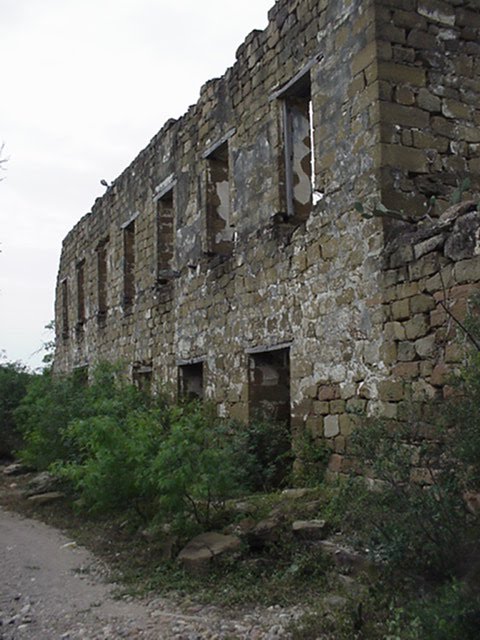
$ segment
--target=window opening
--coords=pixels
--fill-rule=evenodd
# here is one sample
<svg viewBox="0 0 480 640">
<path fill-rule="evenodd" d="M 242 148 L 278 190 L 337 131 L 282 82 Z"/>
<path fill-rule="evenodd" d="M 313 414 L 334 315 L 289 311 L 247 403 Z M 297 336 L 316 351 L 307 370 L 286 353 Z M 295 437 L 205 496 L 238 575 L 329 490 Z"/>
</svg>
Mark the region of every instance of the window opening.
<svg viewBox="0 0 480 640">
<path fill-rule="evenodd" d="M 62 302 L 62 336 L 65 341 L 69 338 L 69 326 L 68 303 L 68 288 L 67 279 L 65 279 L 61 282 Z"/>
<path fill-rule="evenodd" d="M 82 365 L 75 368 L 73 372 L 74 381 L 79 385 L 84 387 L 88 386 L 88 380 L 89 372 L 88 365 Z"/>
<path fill-rule="evenodd" d="M 286 198 L 287 214 L 305 220 L 311 212 L 314 189 L 314 141 L 313 110 L 311 96 L 310 74 L 307 73 L 285 91 L 281 96 L 283 101 Z M 315 197 L 316 201 L 320 196 L 316 193 Z"/>
<path fill-rule="evenodd" d="M 206 158 L 207 164 L 207 186 L 206 209 L 207 245 L 209 253 L 227 255 L 231 253 L 233 246 L 233 229 L 230 225 L 231 211 L 230 184 L 229 151 L 228 141 L 225 141 L 214 149 Z"/>
<path fill-rule="evenodd" d="M 105 238 L 97 247 L 97 287 L 98 309 L 98 313 L 97 317 L 100 324 L 105 324 L 108 309 L 107 302 L 107 252 L 108 238 Z"/>
<path fill-rule="evenodd" d="M 196 362 L 198 363 L 187 364 L 179 366 L 178 370 L 179 376 L 178 380 L 179 384 L 179 396 L 186 399 L 192 400 L 197 399 L 202 400 L 204 396 L 204 371 L 203 362 Z"/>
<path fill-rule="evenodd" d="M 130 311 L 134 301 L 135 293 L 135 221 L 131 221 L 123 230 L 124 234 L 124 286 L 123 305 L 126 312 Z"/>
<path fill-rule="evenodd" d="M 249 412 L 252 417 L 257 415 L 290 425 L 291 416 L 290 387 L 290 348 L 281 348 L 273 350 L 254 353 L 250 353 L 249 380 Z"/>
<path fill-rule="evenodd" d="M 80 331 L 82 329 L 85 322 L 86 317 L 85 306 L 85 260 L 81 260 L 76 267 L 77 293 L 77 327 Z"/>
<path fill-rule="evenodd" d="M 133 382 L 136 387 L 141 391 L 149 395 L 151 394 L 152 384 L 152 369 L 151 365 L 146 365 L 138 364 L 133 366 Z"/>
<path fill-rule="evenodd" d="M 159 283 L 164 284 L 170 280 L 172 276 L 172 265 L 174 250 L 174 189 L 170 188 L 162 197 L 157 200 L 157 276 Z"/>
</svg>

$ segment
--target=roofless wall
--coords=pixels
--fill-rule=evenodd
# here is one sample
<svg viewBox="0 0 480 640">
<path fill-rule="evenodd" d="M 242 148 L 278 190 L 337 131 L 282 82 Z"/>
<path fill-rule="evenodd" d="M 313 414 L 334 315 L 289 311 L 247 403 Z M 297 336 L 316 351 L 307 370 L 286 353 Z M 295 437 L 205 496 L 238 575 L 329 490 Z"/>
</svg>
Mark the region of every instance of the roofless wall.
<svg viewBox="0 0 480 640">
<path fill-rule="evenodd" d="M 432 194 L 438 197 L 434 217 L 440 216 L 457 184 L 468 176 L 477 190 L 480 168 L 480 10 L 473 2 L 429 0 L 279 0 L 271 10 L 266 31 L 253 31 L 238 50 L 235 64 L 221 77 L 203 85 L 199 100 L 181 119 L 169 121 L 64 239 L 57 284 L 55 372 L 62 373 L 103 360 L 124 360 L 138 385 L 166 385 L 171 391 L 208 398 L 220 413 L 245 420 L 260 408 L 291 423 L 293 431 L 306 430 L 329 441 L 334 453 L 331 465 L 337 472 L 346 469 L 345 446 L 358 409 L 398 416 L 416 392 L 441 393 L 444 382 L 437 367 L 451 361 L 455 336 L 439 337 L 446 318 L 439 316 L 440 269 L 452 269 L 452 287 L 461 284 L 463 300 L 480 279 L 476 245 L 468 240 L 478 227 L 475 217 L 465 232 L 467 253 L 444 252 L 445 241 L 455 223 L 429 222 L 428 245 L 413 249 L 426 238 L 410 235 L 390 252 L 385 244 L 407 231 L 377 218 L 366 220 L 354 211 L 354 202 L 379 203 L 421 215 Z"/>
</svg>

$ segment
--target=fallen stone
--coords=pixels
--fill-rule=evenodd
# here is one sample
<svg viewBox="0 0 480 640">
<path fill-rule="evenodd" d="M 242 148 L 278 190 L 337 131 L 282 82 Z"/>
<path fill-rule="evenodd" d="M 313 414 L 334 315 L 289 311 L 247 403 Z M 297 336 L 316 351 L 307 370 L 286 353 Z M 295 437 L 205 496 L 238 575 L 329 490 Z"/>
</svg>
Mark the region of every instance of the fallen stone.
<svg viewBox="0 0 480 640">
<path fill-rule="evenodd" d="M 231 535 L 225 535 L 215 532 L 207 532 L 196 537 L 190 541 L 178 555 L 178 559 L 187 570 L 193 573 L 203 573 L 208 570 L 209 565 L 212 561 L 220 556 L 239 550 L 241 542 L 238 537 Z"/>
<path fill-rule="evenodd" d="M 477 515 L 480 511 L 480 492 L 468 491 L 463 494 L 464 500 L 467 508 L 473 515 Z"/>
<path fill-rule="evenodd" d="M 340 571 L 352 575 L 359 575 L 364 574 L 369 575 L 373 575 L 377 573 L 377 569 L 372 561 L 370 561 L 367 557 L 329 540 L 323 540 L 318 543 L 321 549 L 326 553 L 331 556 Z"/>
<path fill-rule="evenodd" d="M 22 463 L 14 463 L 5 467 L 3 471 L 3 475 L 10 476 L 25 475 L 31 471 L 28 466 Z"/>
<path fill-rule="evenodd" d="M 292 525 L 292 532 L 298 537 L 304 540 L 320 540 L 324 538 L 327 532 L 327 524 L 325 520 L 310 520 L 308 521 L 295 521 Z"/>
<path fill-rule="evenodd" d="M 453 220 L 466 213 L 477 210 L 478 204 L 476 200 L 468 200 L 451 206 L 445 210 L 439 218 L 440 222 L 449 222 Z"/>
<path fill-rule="evenodd" d="M 307 488 L 292 488 L 288 489 L 284 489 L 282 492 L 282 496 L 294 499 L 302 498 L 311 494 L 315 492 L 315 489 Z"/>
<path fill-rule="evenodd" d="M 247 539 L 249 546 L 255 549 L 262 548 L 267 544 L 276 542 L 280 539 L 282 531 L 282 524 L 280 518 L 276 517 L 270 517 L 258 522 L 252 530 L 247 533 Z"/>
<path fill-rule="evenodd" d="M 323 598 L 322 601 L 323 607 L 328 611 L 334 611 L 343 609 L 347 606 L 348 602 L 347 598 L 338 595 L 329 595 Z"/>
<path fill-rule="evenodd" d="M 49 473 L 45 471 L 37 474 L 29 481 L 25 493 L 26 497 L 34 496 L 40 494 L 45 494 L 52 491 L 57 487 L 59 483 L 58 479 L 53 476 Z"/>
<path fill-rule="evenodd" d="M 235 535 L 241 537 L 243 537 L 247 535 L 255 528 L 256 524 L 255 520 L 249 517 L 241 520 L 228 526 L 225 530 L 226 533 Z"/>
<path fill-rule="evenodd" d="M 38 505 L 42 505 L 50 503 L 56 501 L 65 497 L 65 494 L 61 492 L 46 492 L 48 493 L 38 494 L 34 495 L 27 498 L 30 503 Z"/>
</svg>

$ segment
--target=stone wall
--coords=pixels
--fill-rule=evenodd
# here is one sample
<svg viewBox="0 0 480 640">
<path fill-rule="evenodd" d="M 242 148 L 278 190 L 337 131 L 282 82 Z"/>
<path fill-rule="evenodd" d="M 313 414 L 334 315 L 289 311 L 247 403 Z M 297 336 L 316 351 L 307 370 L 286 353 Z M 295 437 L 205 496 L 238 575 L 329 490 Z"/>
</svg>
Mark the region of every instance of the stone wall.
<svg viewBox="0 0 480 640">
<path fill-rule="evenodd" d="M 354 211 L 354 201 L 373 203 L 385 198 L 392 207 L 408 203 L 409 211 L 422 210 L 430 194 L 439 196 L 436 215 L 440 214 L 458 181 L 470 176 L 475 187 L 479 172 L 480 147 L 475 142 L 479 111 L 473 97 L 480 88 L 480 70 L 471 29 L 478 35 L 480 11 L 462 0 L 279 0 L 270 12 L 267 30 L 252 32 L 238 50 L 236 62 L 222 77 L 203 85 L 199 100 L 180 120 L 170 120 L 64 240 L 57 285 L 55 372 L 62 373 L 103 360 L 123 359 L 137 382 L 164 386 L 176 394 L 178 387 L 213 401 L 219 414 L 247 420 L 259 405 L 284 412 L 288 380 L 291 427 L 295 433 L 306 429 L 329 442 L 333 451 L 331 468 L 340 472 L 349 466 L 344 450 L 358 410 L 398 415 L 415 385 L 434 386 L 446 353 L 438 347 L 436 333 L 443 322 L 437 301 L 441 288 L 424 289 L 446 260 L 455 261 L 454 278 L 464 258 L 441 254 L 440 244 L 418 256 L 417 237 L 378 218 L 364 220 Z M 395 252 L 384 248 L 393 230 L 399 244 Z M 449 122 L 448 136 L 433 127 L 439 119 Z M 428 51 L 413 33 L 427 33 Z M 460 112 L 452 112 L 454 84 Z"/>
</svg>

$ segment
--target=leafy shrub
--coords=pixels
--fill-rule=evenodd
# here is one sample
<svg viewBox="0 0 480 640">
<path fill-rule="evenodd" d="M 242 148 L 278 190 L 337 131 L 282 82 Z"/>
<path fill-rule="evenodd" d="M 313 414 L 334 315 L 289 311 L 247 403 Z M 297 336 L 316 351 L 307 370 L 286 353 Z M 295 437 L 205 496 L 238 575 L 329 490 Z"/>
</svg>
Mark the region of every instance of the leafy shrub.
<svg viewBox="0 0 480 640">
<path fill-rule="evenodd" d="M 166 423 L 164 412 L 159 409 L 140 409 L 121 417 L 105 414 L 71 421 L 65 431 L 64 438 L 71 442 L 77 453 L 75 459 L 65 462 L 57 462 L 53 469 L 59 475 L 71 481 L 75 489 L 80 495 L 79 505 L 93 512 L 134 508 L 146 521 L 152 516 L 150 512 L 156 495 L 156 483 L 151 471 L 151 465 L 165 433 Z"/>
<path fill-rule="evenodd" d="M 388 629 L 387 640 L 477 640 L 480 627 L 480 599 L 478 594 L 468 593 L 458 582 L 454 581 L 443 586 L 432 595 L 414 600 L 405 607 L 395 609 L 387 625 Z"/>
<path fill-rule="evenodd" d="M 448 447 L 448 454 L 452 460 L 458 463 L 456 472 L 465 489 L 480 491 L 480 352 L 476 351 L 470 355 L 467 365 L 458 374 L 454 384 L 456 394 L 446 405 L 443 420 L 445 424 L 445 437 Z"/>
<path fill-rule="evenodd" d="M 224 437 L 230 439 L 232 451 L 238 468 L 242 473 L 244 487 L 253 492 L 260 491 L 268 492 L 285 486 L 291 479 L 291 473 L 293 457 L 290 428 L 286 423 L 272 421 L 262 417 L 257 417 L 247 424 L 231 423 L 225 430 Z"/>
<path fill-rule="evenodd" d="M 159 450 L 153 464 L 159 496 L 160 508 L 170 515 L 181 517 L 187 514 L 193 515 L 197 522 L 208 527 L 212 516 L 212 509 L 222 506 L 226 499 L 236 496 L 245 491 L 244 478 L 244 470 L 236 464 L 237 460 L 224 427 L 208 410 L 195 402 L 181 407 L 172 408 L 171 430 L 160 444 Z"/>
<path fill-rule="evenodd" d="M 26 462 L 39 469 L 46 469 L 53 463 L 73 460 L 82 455 L 81 443 L 76 443 L 68 434 L 67 427 L 72 421 L 97 416 L 109 416 L 114 419 L 122 419 L 132 410 L 149 402 L 136 388 L 123 382 L 119 374 L 119 367 L 106 364 L 101 364 L 94 370 L 92 384 L 88 386 L 74 374 L 69 376 L 55 377 L 48 371 L 32 381 L 25 396 L 15 413 L 16 418 L 24 436 L 25 445 L 20 455 Z"/>
<path fill-rule="evenodd" d="M 466 510 L 463 498 L 462 485 L 456 472 L 457 466 L 436 441 L 419 446 L 413 425 L 392 425 L 387 422 L 371 422 L 358 432 L 353 439 L 353 447 L 359 462 L 359 471 L 374 478 L 373 485 L 369 487 L 363 478 L 352 478 L 343 485 L 338 498 L 337 506 L 343 514 L 343 526 L 348 529 L 360 545 L 370 549 L 376 557 L 394 568 L 437 577 L 453 575 L 458 567 L 463 554 L 467 551 L 472 530 L 478 523 Z M 412 456 L 419 456 L 431 484 L 423 485 L 411 480 Z"/>
<path fill-rule="evenodd" d="M 315 487 L 323 482 L 329 459 L 332 451 L 327 447 L 324 440 L 319 440 L 314 438 L 311 433 L 306 432 L 301 436 L 297 437 L 295 441 L 295 454 L 298 464 L 298 466 L 294 473 L 294 480 L 296 485 L 307 487 Z"/>
<path fill-rule="evenodd" d="M 204 527 L 209 526 L 216 511 L 229 498 L 257 490 L 269 490 L 281 486 L 289 479 L 292 456 L 289 431 L 285 425 L 256 420 L 249 426 L 219 419 L 209 407 L 196 402 L 179 405 L 168 404 L 162 397 L 153 398 L 143 394 L 134 386 L 125 382 L 118 367 L 99 365 L 92 374 L 93 379 L 88 386 L 74 375 L 60 378 L 45 374 L 32 384 L 17 413 L 25 434 L 25 446 L 22 452 L 23 459 L 38 468 L 49 468 L 70 482 L 79 497 L 78 505 L 93 512 L 134 509 L 146 520 L 176 520 L 186 523 L 189 519 Z"/>
<path fill-rule="evenodd" d="M 14 451 L 21 446 L 21 435 L 18 426 L 15 414 L 16 409 L 27 392 L 27 387 L 31 380 L 34 376 L 27 371 L 26 367 L 17 362 L 5 362 L 0 365 L 0 457 L 11 457 Z"/>
</svg>

